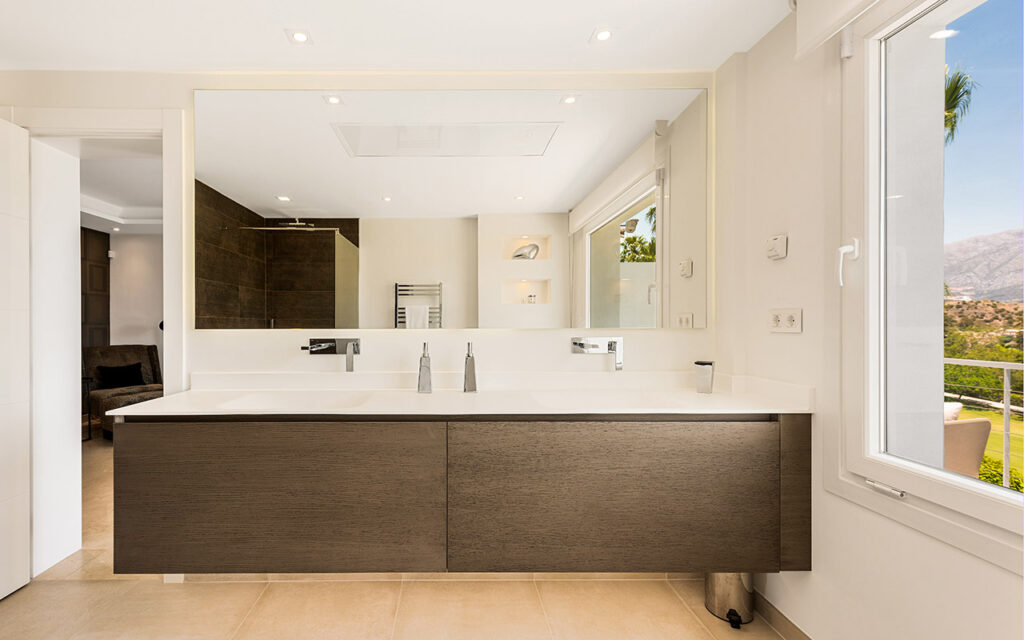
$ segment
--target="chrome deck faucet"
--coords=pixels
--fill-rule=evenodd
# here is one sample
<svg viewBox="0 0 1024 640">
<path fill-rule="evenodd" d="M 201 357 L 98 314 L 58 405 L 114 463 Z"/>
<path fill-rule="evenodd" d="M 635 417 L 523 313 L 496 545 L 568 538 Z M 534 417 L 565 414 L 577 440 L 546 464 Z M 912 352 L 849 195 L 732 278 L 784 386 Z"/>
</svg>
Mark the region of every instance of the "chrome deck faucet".
<svg viewBox="0 0 1024 640">
<path fill-rule="evenodd" d="M 432 393 L 431 370 L 431 364 L 429 352 L 429 343 L 423 342 L 423 351 L 419 361 L 418 382 L 417 392 L 421 393 Z"/>
<path fill-rule="evenodd" d="M 467 344 L 467 352 L 465 360 L 464 381 L 464 392 L 477 392 L 476 370 L 472 342 L 467 343 Z"/>
</svg>

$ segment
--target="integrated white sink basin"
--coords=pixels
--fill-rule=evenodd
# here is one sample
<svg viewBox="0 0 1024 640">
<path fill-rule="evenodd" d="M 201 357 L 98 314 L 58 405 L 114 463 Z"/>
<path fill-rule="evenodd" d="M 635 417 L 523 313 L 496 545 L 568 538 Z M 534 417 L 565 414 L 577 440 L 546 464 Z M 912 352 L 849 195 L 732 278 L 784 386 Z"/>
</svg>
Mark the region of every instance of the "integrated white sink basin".
<svg viewBox="0 0 1024 640">
<path fill-rule="evenodd" d="M 369 392 L 359 391 L 337 391 L 289 390 L 288 404 L 305 413 L 335 413 L 358 407 L 366 403 L 369 397 Z M 271 391 L 224 394 L 227 398 L 217 403 L 216 408 L 225 412 L 250 413 L 272 413 L 282 410 L 282 399 L 279 394 Z"/>
</svg>

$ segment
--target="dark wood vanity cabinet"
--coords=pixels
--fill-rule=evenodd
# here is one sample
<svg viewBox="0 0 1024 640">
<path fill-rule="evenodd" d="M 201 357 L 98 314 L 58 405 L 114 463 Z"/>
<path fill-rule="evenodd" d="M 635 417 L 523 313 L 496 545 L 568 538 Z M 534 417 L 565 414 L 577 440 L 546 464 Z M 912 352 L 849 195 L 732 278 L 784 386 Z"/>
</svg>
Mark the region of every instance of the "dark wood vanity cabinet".
<svg viewBox="0 0 1024 640">
<path fill-rule="evenodd" d="M 200 421 L 166 418 L 117 425 L 115 445 L 115 571 L 119 573 L 189 573 L 419 571 L 679 571 L 683 572 L 810 570 L 810 417 L 803 415 L 708 418 L 640 416 L 625 421 L 592 416 L 585 420 L 505 418 L 361 421 L 223 417 Z"/>
<path fill-rule="evenodd" d="M 779 423 L 773 422 L 509 422 L 454 423 L 449 425 L 448 568 L 453 571 L 779 571 Z"/>
<path fill-rule="evenodd" d="M 117 573 L 288 573 L 390 571 L 441 571 L 445 570 L 446 492 L 446 430 L 444 422 L 159 422 L 116 425 L 114 484 L 114 568 Z"/>
</svg>

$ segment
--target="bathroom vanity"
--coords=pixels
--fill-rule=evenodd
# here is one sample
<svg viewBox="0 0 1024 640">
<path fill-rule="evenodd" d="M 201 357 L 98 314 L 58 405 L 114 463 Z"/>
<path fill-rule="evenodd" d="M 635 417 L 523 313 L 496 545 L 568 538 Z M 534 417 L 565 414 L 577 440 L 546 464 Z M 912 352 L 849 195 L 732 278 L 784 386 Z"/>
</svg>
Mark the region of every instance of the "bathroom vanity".
<svg viewBox="0 0 1024 640">
<path fill-rule="evenodd" d="M 376 572 L 497 572 L 774 571 L 810 569 L 810 413 L 738 394 L 703 396 L 691 392 L 579 393 L 494 391 L 468 395 L 448 390 L 424 396 L 410 391 L 339 392 L 195 390 L 122 409 L 115 430 L 115 571 L 119 573 Z"/>
</svg>

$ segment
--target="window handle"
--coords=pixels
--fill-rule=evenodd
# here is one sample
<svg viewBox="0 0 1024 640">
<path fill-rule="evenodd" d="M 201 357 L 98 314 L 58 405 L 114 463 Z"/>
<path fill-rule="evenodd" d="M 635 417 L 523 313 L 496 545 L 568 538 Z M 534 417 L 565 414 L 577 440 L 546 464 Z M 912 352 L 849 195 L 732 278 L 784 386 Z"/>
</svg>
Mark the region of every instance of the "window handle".
<svg viewBox="0 0 1024 640">
<path fill-rule="evenodd" d="M 858 260 L 860 256 L 859 238 L 852 238 L 852 244 L 843 245 L 838 248 L 838 281 L 840 287 L 844 286 L 844 267 L 846 256 L 849 255 L 851 260 Z"/>
</svg>

